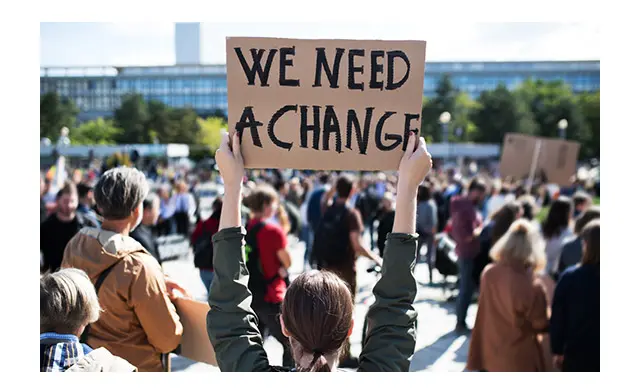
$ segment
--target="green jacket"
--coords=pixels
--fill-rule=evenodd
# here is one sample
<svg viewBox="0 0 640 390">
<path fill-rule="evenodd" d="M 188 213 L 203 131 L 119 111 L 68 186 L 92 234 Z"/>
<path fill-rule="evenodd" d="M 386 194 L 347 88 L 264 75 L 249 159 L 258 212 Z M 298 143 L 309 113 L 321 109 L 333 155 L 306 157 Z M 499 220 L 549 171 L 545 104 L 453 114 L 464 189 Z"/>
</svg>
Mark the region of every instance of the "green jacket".
<svg viewBox="0 0 640 390">
<path fill-rule="evenodd" d="M 221 371 L 286 371 L 280 367 L 270 366 L 258 325 L 257 316 L 251 308 L 251 294 L 247 287 L 249 276 L 245 263 L 244 241 L 245 229 L 241 227 L 222 229 L 213 238 L 215 275 L 209 297 L 210 310 L 207 317 L 208 332 Z M 387 239 L 381 278 L 374 287 L 375 302 L 370 308 L 367 315 L 370 330 L 359 358 L 359 371 L 365 372 L 382 371 L 397 372 L 408 371 L 416 342 L 415 322 L 417 317 L 413 304 L 416 294 L 416 283 L 412 271 L 415 264 L 417 249 L 417 234 L 410 235 L 391 232 Z"/>
</svg>

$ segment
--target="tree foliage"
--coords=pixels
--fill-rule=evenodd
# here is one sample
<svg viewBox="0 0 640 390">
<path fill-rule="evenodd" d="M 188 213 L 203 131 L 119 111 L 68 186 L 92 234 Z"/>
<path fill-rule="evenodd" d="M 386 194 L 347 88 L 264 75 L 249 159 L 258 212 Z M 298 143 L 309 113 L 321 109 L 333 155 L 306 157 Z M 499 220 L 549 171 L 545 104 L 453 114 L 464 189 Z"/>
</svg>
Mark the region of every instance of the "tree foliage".
<svg viewBox="0 0 640 390">
<path fill-rule="evenodd" d="M 102 118 L 98 118 L 95 120 L 86 122 L 70 129 L 69 137 L 72 144 L 80 145 L 103 144 L 101 145 L 115 144 L 117 139 L 121 136 L 123 130 L 114 126 L 112 120 L 105 120 Z"/>
<path fill-rule="evenodd" d="M 51 92 L 40 96 L 40 138 L 48 137 L 54 144 L 60 136 L 60 132 L 63 127 L 72 128 L 76 122 L 76 117 L 79 112 L 73 101 L 68 99 L 59 97 L 56 93 Z"/>
<path fill-rule="evenodd" d="M 472 120 L 478 129 L 472 140 L 481 143 L 502 143 L 506 133 L 513 132 L 523 133 L 532 135 L 537 133 L 537 125 L 530 110 L 525 101 L 518 97 L 508 90 L 505 86 L 501 84 L 495 90 L 482 92 L 478 99 L 475 109 L 471 115 Z"/>
</svg>

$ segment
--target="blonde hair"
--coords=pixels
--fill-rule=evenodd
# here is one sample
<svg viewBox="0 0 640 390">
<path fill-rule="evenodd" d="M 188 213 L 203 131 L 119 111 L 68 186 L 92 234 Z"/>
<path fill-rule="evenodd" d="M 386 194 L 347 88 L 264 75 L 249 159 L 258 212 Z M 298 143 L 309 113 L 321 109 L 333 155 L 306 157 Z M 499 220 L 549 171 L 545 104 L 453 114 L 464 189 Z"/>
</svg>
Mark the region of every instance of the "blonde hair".
<svg viewBox="0 0 640 390">
<path fill-rule="evenodd" d="M 95 288 L 85 272 L 79 269 L 67 268 L 41 277 L 40 282 L 40 322 L 41 332 L 55 332 L 63 334 L 75 334 L 83 327 L 98 320 L 101 310 Z"/>
<path fill-rule="evenodd" d="M 495 244 L 490 251 L 490 257 L 497 263 L 508 264 L 523 267 L 528 269 L 531 268 L 535 273 L 543 270 L 546 264 L 546 258 L 544 248 L 544 243 L 540 234 L 531 222 L 524 219 L 519 219 L 512 223 L 508 230 Z"/>
</svg>

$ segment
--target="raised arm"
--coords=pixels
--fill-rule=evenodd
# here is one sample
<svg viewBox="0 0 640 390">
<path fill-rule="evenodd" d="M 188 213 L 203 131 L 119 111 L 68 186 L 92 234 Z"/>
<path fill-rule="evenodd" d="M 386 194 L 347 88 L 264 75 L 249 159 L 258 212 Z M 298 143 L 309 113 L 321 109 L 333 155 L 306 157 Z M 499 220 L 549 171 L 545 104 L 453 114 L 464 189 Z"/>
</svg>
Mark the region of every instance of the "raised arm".
<svg viewBox="0 0 640 390">
<path fill-rule="evenodd" d="M 375 302 L 371 307 L 367 315 L 369 328 L 360 357 L 359 371 L 409 371 L 410 358 L 414 352 L 416 340 L 415 325 L 417 314 L 412 305 L 416 295 L 416 282 L 411 270 L 415 264 L 417 249 L 417 236 L 415 232 L 416 218 L 416 205 L 417 189 L 431 167 L 431 156 L 427 153 L 425 140 L 412 134 L 400 165 L 395 219 L 392 233 L 388 235 L 382 270 L 382 276 L 374 288 Z"/>
<path fill-rule="evenodd" d="M 210 310 L 207 317 L 208 333 L 221 371 L 269 371 L 270 367 L 267 355 L 263 347 L 263 341 L 258 328 L 258 319 L 251 307 L 251 294 L 247 286 L 249 274 L 247 269 L 243 241 L 245 232 L 241 224 L 241 190 L 244 165 L 240 150 L 239 139 L 236 132 L 233 138 L 233 147 L 231 148 L 228 134 L 224 135 L 220 149 L 216 153 L 216 160 L 224 180 L 224 193 L 219 232 L 213 237 L 213 260 L 215 271 L 209 298 Z"/>
</svg>

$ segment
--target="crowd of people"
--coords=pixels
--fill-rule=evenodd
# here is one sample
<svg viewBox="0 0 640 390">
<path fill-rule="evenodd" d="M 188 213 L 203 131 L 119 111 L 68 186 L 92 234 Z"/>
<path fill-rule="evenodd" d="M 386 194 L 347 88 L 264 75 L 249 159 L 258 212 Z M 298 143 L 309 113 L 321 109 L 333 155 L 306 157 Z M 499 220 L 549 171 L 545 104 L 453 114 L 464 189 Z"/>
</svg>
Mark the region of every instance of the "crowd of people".
<svg viewBox="0 0 640 390">
<path fill-rule="evenodd" d="M 471 336 L 467 369 L 477 371 L 599 371 L 599 208 L 593 205 L 592 185 L 578 181 L 568 188 L 557 188 L 539 181 L 532 183 L 507 178 L 503 181 L 487 170 L 463 175 L 452 170 L 431 169 L 431 161 L 423 141 L 416 141 L 416 151 L 405 155 L 398 172 L 368 173 L 245 170 L 235 141 L 224 142 L 216 157 L 221 175 L 213 179 L 224 186 L 223 194 L 212 201 L 210 217 L 201 218 L 195 184 L 184 177 L 156 179 L 133 168 L 119 167 L 95 174 L 76 175 L 52 188 L 52 178 L 41 176 L 41 371 L 61 371 L 105 365 L 119 370 L 165 371 L 167 355 L 178 348 L 183 330 L 173 302 L 177 294 L 190 294 L 161 270 L 156 239 L 174 233 L 186 237 L 191 244 L 194 262 L 209 296 L 208 330 L 221 371 L 335 371 L 338 367 L 372 371 L 407 371 L 415 343 L 415 310 L 412 305 L 417 289 L 412 266 L 416 261 L 427 264 L 429 284 L 435 285 L 438 241 L 446 237 L 454 240 L 457 273 L 456 332 Z M 382 268 L 382 276 L 372 291 L 377 300 L 368 310 L 369 328 L 360 357 L 352 357 L 348 340 L 353 328 L 352 314 L 357 290 L 356 262 L 361 257 Z M 283 347 L 282 367 L 271 367 L 261 346 L 266 335 L 272 335 Z M 291 239 L 305 243 L 304 273 L 292 279 L 289 274 L 292 262 Z M 477 294 L 478 312 L 472 331 L 467 323 L 467 310 Z M 73 344 L 62 359 L 57 352 L 65 342 Z M 539 222 L 537 217 L 543 209 L 549 211 Z"/>
</svg>

